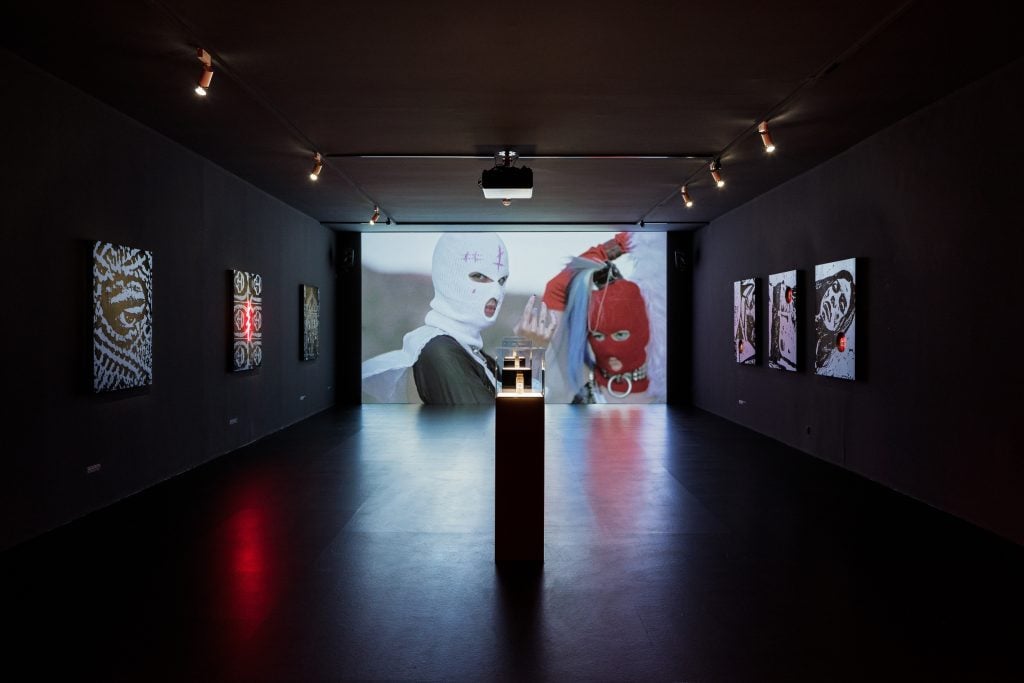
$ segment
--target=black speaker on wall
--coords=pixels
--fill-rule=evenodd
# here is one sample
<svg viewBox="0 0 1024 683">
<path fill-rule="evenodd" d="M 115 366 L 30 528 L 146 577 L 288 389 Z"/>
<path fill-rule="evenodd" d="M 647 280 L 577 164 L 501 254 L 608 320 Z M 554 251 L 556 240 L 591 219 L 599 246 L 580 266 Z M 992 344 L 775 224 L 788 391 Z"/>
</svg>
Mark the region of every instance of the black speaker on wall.
<svg viewBox="0 0 1024 683">
<path fill-rule="evenodd" d="M 353 247 L 343 247 L 341 250 L 341 270 L 346 273 L 350 272 L 355 266 L 355 251 Z"/>
<path fill-rule="evenodd" d="M 684 272 L 687 266 L 685 254 L 682 250 L 675 250 L 673 255 L 674 261 L 674 266 L 676 270 L 680 272 Z"/>
</svg>

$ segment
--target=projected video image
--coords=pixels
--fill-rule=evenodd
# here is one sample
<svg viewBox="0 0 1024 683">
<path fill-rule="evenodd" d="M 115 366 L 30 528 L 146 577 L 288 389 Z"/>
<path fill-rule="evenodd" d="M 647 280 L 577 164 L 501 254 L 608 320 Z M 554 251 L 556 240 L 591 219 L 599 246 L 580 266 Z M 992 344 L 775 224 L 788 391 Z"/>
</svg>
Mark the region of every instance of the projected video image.
<svg viewBox="0 0 1024 683">
<path fill-rule="evenodd" d="M 424 403 L 434 405 L 491 404 L 495 398 L 496 351 L 508 337 L 522 337 L 546 349 L 544 383 L 546 401 L 557 403 L 656 403 L 665 401 L 665 233 L 562 232 L 558 233 L 479 233 L 399 233 L 362 235 L 362 399 L 364 403 Z M 532 378 L 538 389 L 541 377 Z"/>
</svg>

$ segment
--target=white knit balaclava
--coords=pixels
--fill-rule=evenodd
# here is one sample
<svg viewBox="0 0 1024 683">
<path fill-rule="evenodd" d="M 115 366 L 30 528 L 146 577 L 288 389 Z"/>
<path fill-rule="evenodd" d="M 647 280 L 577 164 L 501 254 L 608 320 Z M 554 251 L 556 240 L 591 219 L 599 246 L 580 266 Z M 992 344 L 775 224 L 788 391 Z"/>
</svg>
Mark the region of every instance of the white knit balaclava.
<svg viewBox="0 0 1024 683">
<path fill-rule="evenodd" d="M 493 233 L 445 233 L 438 241 L 433 252 L 432 275 L 435 295 L 430 305 L 433 311 L 454 322 L 467 331 L 475 330 L 477 335 L 496 321 L 505 293 L 504 279 L 509 275 L 509 261 L 507 248 L 499 236 Z M 474 281 L 469 275 L 475 272 L 488 277 L 492 281 L 486 283 Z M 498 302 L 493 314 L 487 317 L 485 307 L 492 298 Z"/>
</svg>

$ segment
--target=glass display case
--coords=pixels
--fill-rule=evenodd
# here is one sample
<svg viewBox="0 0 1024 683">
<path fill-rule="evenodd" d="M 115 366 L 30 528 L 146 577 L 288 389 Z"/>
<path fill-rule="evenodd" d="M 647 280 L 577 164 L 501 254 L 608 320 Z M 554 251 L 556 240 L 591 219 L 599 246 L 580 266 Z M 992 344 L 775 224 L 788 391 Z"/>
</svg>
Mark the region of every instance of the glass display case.
<svg viewBox="0 0 1024 683">
<path fill-rule="evenodd" d="M 498 351 L 499 374 L 496 378 L 496 390 L 498 394 L 517 394 L 530 393 L 543 395 L 545 369 L 544 364 L 545 348 L 536 346 L 528 339 L 523 337 L 505 337 Z"/>
</svg>

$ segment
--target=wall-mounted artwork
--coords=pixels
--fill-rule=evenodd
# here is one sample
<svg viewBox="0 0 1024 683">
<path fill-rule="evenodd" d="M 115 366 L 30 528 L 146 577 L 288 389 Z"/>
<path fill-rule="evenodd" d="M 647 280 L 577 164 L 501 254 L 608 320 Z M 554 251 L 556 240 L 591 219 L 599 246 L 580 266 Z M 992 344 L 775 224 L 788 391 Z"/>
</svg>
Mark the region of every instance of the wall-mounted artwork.
<svg viewBox="0 0 1024 683">
<path fill-rule="evenodd" d="M 153 339 L 152 300 L 153 256 L 151 252 L 130 247 L 95 241 L 92 252 L 93 343 L 93 389 L 96 393 L 152 385 L 152 343 Z"/>
<path fill-rule="evenodd" d="M 796 300 L 797 290 L 797 270 L 792 270 L 768 276 L 768 311 L 769 329 L 768 364 L 769 368 L 791 371 L 797 371 L 797 343 L 798 345 Z"/>
<path fill-rule="evenodd" d="M 734 282 L 734 307 L 733 340 L 736 362 L 742 364 L 756 364 L 756 282 L 753 278 Z"/>
<path fill-rule="evenodd" d="M 319 348 L 320 309 L 318 287 L 304 284 L 301 287 L 302 313 L 302 360 L 308 361 L 318 358 Z"/>
<path fill-rule="evenodd" d="M 814 361 L 816 374 L 847 379 L 855 379 L 856 325 L 856 259 L 853 258 L 815 266 L 815 315 L 816 345 Z"/>
<path fill-rule="evenodd" d="M 260 275 L 234 269 L 232 273 L 232 312 L 233 334 L 231 352 L 231 368 L 234 372 L 251 370 L 260 367 L 262 362 L 262 280 Z"/>
</svg>

